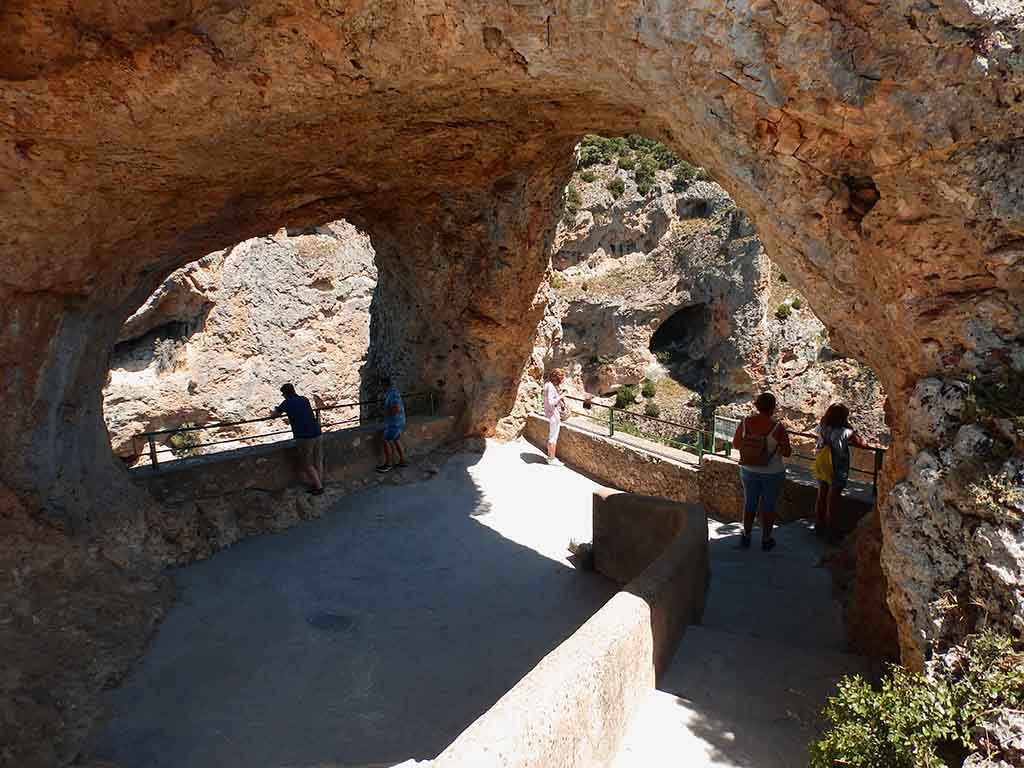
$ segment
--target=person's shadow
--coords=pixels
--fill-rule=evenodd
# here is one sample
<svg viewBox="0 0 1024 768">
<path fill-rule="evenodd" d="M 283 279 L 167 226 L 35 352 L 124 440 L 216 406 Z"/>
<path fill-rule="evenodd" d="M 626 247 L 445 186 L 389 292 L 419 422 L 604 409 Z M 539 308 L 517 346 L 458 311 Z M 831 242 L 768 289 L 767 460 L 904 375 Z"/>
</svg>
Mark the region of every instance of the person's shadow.
<svg viewBox="0 0 1024 768">
<path fill-rule="evenodd" d="M 547 464 L 547 459 L 539 454 L 528 452 L 522 452 L 520 455 L 521 460 L 528 464 Z"/>
</svg>

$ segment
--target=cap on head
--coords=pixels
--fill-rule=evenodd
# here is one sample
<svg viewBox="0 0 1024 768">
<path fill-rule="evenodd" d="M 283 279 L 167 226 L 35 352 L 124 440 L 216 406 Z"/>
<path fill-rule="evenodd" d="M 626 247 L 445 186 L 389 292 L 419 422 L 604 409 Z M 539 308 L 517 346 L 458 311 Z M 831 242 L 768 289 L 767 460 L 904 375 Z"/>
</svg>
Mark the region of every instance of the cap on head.
<svg viewBox="0 0 1024 768">
<path fill-rule="evenodd" d="M 280 387 L 281 393 L 285 396 L 292 396 L 296 394 L 296 391 L 294 387 L 291 383 L 286 383 Z"/>
<path fill-rule="evenodd" d="M 391 375 L 385 373 L 381 374 L 379 378 L 381 385 L 386 386 L 390 386 L 392 383 Z"/>
<path fill-rule="evenodd" d="M 763 392 L 754 400 L 754 405 L 758 412 L 764 414 L 770 414 L 776 407 L 777 401 L 775 396 L 769 392 Z"/>
</svg>

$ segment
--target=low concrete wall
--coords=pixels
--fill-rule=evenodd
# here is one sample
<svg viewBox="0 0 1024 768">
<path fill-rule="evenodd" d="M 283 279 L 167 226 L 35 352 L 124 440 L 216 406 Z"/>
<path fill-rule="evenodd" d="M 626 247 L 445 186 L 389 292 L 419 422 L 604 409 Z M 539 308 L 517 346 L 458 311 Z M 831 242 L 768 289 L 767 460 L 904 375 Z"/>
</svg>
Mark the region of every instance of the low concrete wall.
<svg viewBox="0 0 1024 768">
<path fill-rule="evenodd" d="M 662 544 L 655 560 L 567 640 L 546 657 L 486 713 L 479 718 L 431 764 L 436 768 L 604 768 L 612 763 L 638 706 L 653 690 L 657 677 L 673 654 L 685 625 L 700 620 L 707 583 L 707 524 L 703 509 L 657 500 L 658 511 L 648 511 L 650 500 L 604 489 L 594 495 L 594 529 L 603 531 L 600 540 L 595 535 L 595 557 L 602 562 L 598 542 L 607 547 L 626 540 L 625 533 L 636 524 L 636 515 L 657 519 L 678 536 Z M 605 552 L 604 563 L 636 563 L 643 553 L 659 549 L 648 542 L 620 546 L 621 553 Z"/>
<path fill-rule="evenodd" d="M 604 485 L 632 493 L 648 495 L 685 503 L 699 503 L 701 498 L 701 488 L 698 467 L 677 462 L 640 451 L 621 442 L 563 424 L 560 433 L 557 451 L 559 458 L 569 465 Z M 546 451 L 548 427 L 547 421 L 532 413 L 528 418 L 523 434 L 526 439 L 541 450 Z"/>
<path fill-rule="evenodd" d="M 563 424 L 558 444 L 558 456 L 567 464 L 601 483 L 633 493 L 647 494 L 685 503 L 701 503 L 713 518 L 723 521 L 742 521 L 744 507 L 743 490 L 737 463 L 718 456 L 704 455 L 699 467 L 648 453 L 639 448 Z M 817 487 L 811 483 L 798 481 L 789 475 L 777 503 L 776 512 L 780 522 L 814 518 Z M 848 532 L 855 528 L 858 520 L 871 510 L 872 504 L 845 495 L 836 527 Z M 530 415 L 523 435 L 540 450 L 546 450 L 547 422 L 539 416 Z"/>
<path fill-rule="evenodd" d="M 323 435 L 324 482 L 328 485 L 326 495 L 317 498 L 308 494 L 299 479 L 291 440 L 173 462 L 156 469 L 146 467 L 130 471 L 132 480 L 149 492 L 161 505 L 160 517 L 150 527 L 154 540 L 151 550 L 161 553 L 168 564 L 182 564 L 204 558 L 247 536 L 282 530 L 302 520 L 319 517 L 322 505 L 338 492 L 347 492 L 383 477 L 372 472 L 381 459 L 380 427 L 359 427 Z M 454 420 L 450 417 L 410 420 L 402 439 L 403 448 L 410 457 L 429 452 L 453 437 Z"/>
</svg>

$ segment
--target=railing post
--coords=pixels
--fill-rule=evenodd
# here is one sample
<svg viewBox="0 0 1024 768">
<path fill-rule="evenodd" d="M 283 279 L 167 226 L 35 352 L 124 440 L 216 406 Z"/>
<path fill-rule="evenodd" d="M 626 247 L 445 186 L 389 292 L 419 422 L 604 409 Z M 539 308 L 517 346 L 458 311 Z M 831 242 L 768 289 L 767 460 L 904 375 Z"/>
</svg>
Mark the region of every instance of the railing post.
<svg viewBox="0 0 1024 768">
<path fill-rule="evenodd" d="M 155 442 L 153 435 L 148 435 L 148 441 L 151 463 L 154 468 L 158 468 L 158 460 Z"/>
<path fill-rule="evenodd" d="M 436 411 L 435 394 L 433 390 L 430 390 L 429 395 L 430 414 L 431 418 L 436 417 Z"/>
<path fill-rule="evenodd" d="M 873 496 L 877 499 L 878 478 L 879 476 L 882 463 L 883 453 L 877 449 L 873 451 L 874 455 L 873 484 Z"/>
<path fill-rule="evenodd" d="M 614 410 L 612 407 L 609 407 L 609 436 L 613 437 L 615 433 Z"/>
</svg>

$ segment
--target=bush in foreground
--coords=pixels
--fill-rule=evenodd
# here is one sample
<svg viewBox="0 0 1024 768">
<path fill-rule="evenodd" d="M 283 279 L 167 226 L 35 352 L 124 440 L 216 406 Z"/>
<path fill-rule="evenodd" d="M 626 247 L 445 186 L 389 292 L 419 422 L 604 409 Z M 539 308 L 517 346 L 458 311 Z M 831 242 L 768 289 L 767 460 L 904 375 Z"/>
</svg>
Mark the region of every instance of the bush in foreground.
<svg viewBox="0 0 1024 768">
<path fill-rule="evenodd" d="M 958 768 L 973 747 L 972 736 L 981 725 L 1005 710 L 1020 710 L 1024 703 L 1024 655 L 1008 638 L 987 632 L 969 639 L 964 648 L 951 651 L 931 679 L 894 665 L 877 690 L 858 676 L 840 680 L 837 695 L 830 699 L 824 713 L 832 725 L 825 737 L 811 747 L 811 768 L 830 768 L 837 766 L 904 768 Z"/>
</svg>

